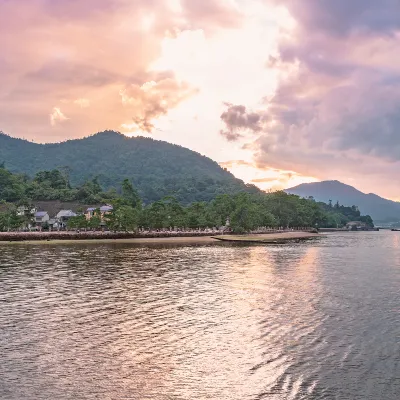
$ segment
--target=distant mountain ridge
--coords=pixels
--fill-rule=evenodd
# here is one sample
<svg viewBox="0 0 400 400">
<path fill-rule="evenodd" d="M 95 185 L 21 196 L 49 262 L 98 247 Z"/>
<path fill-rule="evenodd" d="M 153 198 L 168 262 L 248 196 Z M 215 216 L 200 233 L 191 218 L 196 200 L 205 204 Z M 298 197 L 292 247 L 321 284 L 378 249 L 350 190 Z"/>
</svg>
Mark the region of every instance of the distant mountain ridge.
<svg viewBox="0 0 400 400">
<path fill-rule="evenodd" d="M 15 173 L 23 173 L 32 176 L 39 171 L 62 168 L 69 173 L 71 184 L 76 185 L 96 177 L 104 188 L 117 187 L 124 178 L 131 179 L 145 202 L 153 202 L 171 194 L 183 203 L 198 201 L 209 201 L 219 194 L 231 194 L 243 191 L 252 192 L 261 192 L 253 185 L 247 185 L 225 169 L 221 168 L 218 163 L 205 156 L 183 147 L 165 142 L 142 137 L 130 138 L 115 131 L 105 131 L 85 138 L 50 144 L 39 144 L 11 137 L 0 131 L 0 163 L 4 163 L 6 168 Z"/>
<path fill-rule="evenodd" d="M 285 190 L 288 193 L 294 194 L 303 197 L 313 196 L 316 201 L 321 201 L 327 203 L 331 200 L 334 205 L 337 201 L 341 204 L 348 206 L 357 205 L 362 214 L 371 216 L 375 222 L 391 222 L 400 220 L 400 203 L 386 199 L 372 193 L 366 194 L 349 185 L 334 180 L 332 181 L 326 181 L 302 184 Z"/>
</svg>

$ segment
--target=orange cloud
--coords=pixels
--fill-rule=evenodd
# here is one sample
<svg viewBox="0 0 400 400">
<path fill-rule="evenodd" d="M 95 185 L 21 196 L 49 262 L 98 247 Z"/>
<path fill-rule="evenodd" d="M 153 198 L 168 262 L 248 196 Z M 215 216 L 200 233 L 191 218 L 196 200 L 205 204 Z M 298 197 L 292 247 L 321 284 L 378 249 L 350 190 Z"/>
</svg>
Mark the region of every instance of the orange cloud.
<svg viewBox="0 0 400 400">
<path fill-rule="evenodd" d="M 34 140 L 45 141 L 84 136 L 103 129 L 119 129 L 122 124 L 132 121 L 141 129 L 149 131 L 153 128 L 152 119 L 165 114 L 196 92 L 187 83 L 181 82 L 170 72 L 154 74 L 150 67 L 161 55 L 163 39 L 191 26 L 199 26 L 207 32 L 214 32 L 222 27 L 230 26 L 238 22 L 238 12 L 228 1 L 222 0 L 200 2 L 163 0 L 133 0 L 90 0 L 84 1 L 16 0 L 11 2 L 0 0 L 0 35 L 1 39 L 0 72 L 0 117 L 2 130 L 16 136 L 20 135 Z M 130 99 L 125 106 L 121 103 L 121 92 Z M 61 115 L 68 115 L 68 127 L 56 122 L 66 121 Z M 53 109 L 55 104 L 62 104 L 62 113 Z M 52 124 L 48 123 L 49 110 L 53 110 Z M 153 81 L 151 89 L 146 91 L 146 83 Z"/>
<path fill-rule="evenodd" d="M 230 168 L 234 166 L 245 166 L 254 167 L 254 164 L 243 160 L 230 160 L 232 161 L 228 161 L 219 163 L 220 165 L 221 166 L 225 168 Z"/>
<path fill-rule="evenodd" d="M 52 126 L 55 126 L 58 122 L 62 122 L 69 119 L 62 113 L 62 112 L 59 107 L 54 107 L 50 115 L 50 122 Z"/>
<path fill-rule="evenodd" d="M 149 133 L 154 129 L 153 120 L 168 113 L 168 110 L 177 106 L 181 102 L 196 92 L 196 90 L 192 88 L 186 83 L 180 83 L 172 78 L 167 78 L 159 81 L 149 81 L 140 86 L 133 84 L 120 91 L 123 105 L 131 109 L 132 115 L 132 120 L 138 129 Z M 124 127 L 129 127 L 129 124 L 125 124 Z"/>
</svg>

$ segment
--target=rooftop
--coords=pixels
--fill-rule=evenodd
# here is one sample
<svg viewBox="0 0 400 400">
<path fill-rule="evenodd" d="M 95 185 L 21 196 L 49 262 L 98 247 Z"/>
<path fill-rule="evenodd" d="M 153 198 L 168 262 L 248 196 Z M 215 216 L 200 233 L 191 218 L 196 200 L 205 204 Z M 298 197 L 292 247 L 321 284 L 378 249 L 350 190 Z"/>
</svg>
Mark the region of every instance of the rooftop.
<svg viewBox="0 0 400 400">
<path fill-rule="evenodd" d="M 57 214 L 57 218 L 68 217 L 74 217 L 78 214 L 75 213 L 71 210 L 62 210 Z"/>
</svg>

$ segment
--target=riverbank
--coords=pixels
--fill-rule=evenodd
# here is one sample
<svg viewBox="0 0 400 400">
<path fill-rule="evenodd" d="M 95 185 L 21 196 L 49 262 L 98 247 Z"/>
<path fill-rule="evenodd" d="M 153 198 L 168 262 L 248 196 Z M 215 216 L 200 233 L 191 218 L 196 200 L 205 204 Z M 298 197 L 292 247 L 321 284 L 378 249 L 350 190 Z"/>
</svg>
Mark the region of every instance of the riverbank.
<svg viewBox="0 0 400 400">
<path fill-rule="evenodd" d="M 129 244 L 205 244 L 226 242 L 269 243 L 283 243 L 293 241 L 306 240 L 321 237 L 321 235 L 312 233 L 302 232 L 287 232 L 263 234 L 241 235 L 217 235 L 204 232 L 192 233 L 181 233 L 180 235 L 168 236 L 159 234 L 145 237 L 127 233 L 117 233 L 113 234 L 109 233 L 95 232 L 88 236 L 88 232 L 83 233 L 69 232 L 28 232 L 26 233 L 0 233 L 0 245 L 15 244 L 66 244 L 71 243 L 94 244 L 124 243 Z"/>
<path fill-rule="evenodd" d="M 0 232 L 0 243 L 5 242 L 34 242 L 38 241 L 43 242 L 52 241 L 102 241 L 109 240 L 113 241 L 118 240 L 135 240 L 140 241 L 144 240 L 167 239 L 176 239 L 199 238 L 214 236 L 222 233 L 214 231 L 184 232 L 147 232 L 143 233 L 125 232 L 112 232 L 90 231 L 83 232 L 69 231 L 54 231 L 52 232 Z"/>
</svg>

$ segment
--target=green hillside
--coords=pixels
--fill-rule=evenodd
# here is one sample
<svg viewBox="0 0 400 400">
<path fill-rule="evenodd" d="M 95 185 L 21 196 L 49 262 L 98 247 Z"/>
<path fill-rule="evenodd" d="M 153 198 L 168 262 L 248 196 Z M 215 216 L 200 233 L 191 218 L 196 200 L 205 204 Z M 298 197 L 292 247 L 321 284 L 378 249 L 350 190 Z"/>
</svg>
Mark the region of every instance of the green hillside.
<svg viewBox="0 0 400 400">
<path fill-rule="evenodd" d="M 0 132 L 0 163 L 4 163 L 5 167 L 13 172 L 26 174 L 33 178 L 36 172 L 58 168 L 68 173 L 72 185 L 79 185 L 90 179 L 97 177 L 101 185 L 106 189 L 118 186 L 122 179 L 127 178 L 132 181 L 145 203 L 153 202 L 171 194 L 179 201 L 186 204 L 196 201 L 209 201 L 220 194 L 232 194 L 242 192 L 256 193 L 261 191 L 253 185 L 247 185 L 222 168 L 214 161 L 191 150 L 164 142 L 141 137 L 129 138 L 117 132 L 106 131 L 86 138 L 51 144 L 39 144 L 20 139 L 13 138 Z"/>
</svg>

